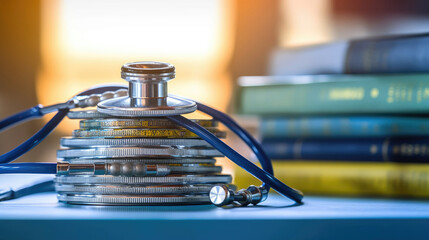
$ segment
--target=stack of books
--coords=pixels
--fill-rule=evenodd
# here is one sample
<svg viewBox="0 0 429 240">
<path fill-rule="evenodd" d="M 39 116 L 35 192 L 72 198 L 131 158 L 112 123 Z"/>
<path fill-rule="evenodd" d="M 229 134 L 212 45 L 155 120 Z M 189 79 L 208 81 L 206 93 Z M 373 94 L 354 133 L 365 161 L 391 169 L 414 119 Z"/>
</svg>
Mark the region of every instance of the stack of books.
<svg viewBox="0 0 429 240">
<path fill-rule="evenodd" d="M 260 127 L 263 146 L 267 153 L 274 161 L 275 176 L 286 183 L 307 193 L 316 194 L 405 197 L 429 197 L 429 34 L 390 36 L 290 49 L 282 49 L 276 51 L 270 64 L 272 76 L 255 77 L 243 77 L 239 79 L 240 89 L 239 112 L 246 115 L 258 115 L 262 118 Z M 238 184 L 251 181 L 252 177 L 242 172 L 237 172 Z"/>
</svg>

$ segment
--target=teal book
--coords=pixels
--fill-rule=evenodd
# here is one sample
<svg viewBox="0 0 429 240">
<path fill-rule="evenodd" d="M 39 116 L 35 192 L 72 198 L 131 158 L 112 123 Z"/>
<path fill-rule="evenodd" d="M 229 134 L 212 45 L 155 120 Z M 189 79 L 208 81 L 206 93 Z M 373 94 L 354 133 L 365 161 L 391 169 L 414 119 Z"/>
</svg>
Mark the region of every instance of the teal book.
<svg viewBox="0 0 429 240">
<path fill-rule="evenodd" d="M 239 82 L 240 87 L 239 108 L 239 113 L 250 115 L 283 115 L 306 114 L 410 114 L 429 114 L 429 74 L 401 74 L 399 75 L 307 75 L 285 76 L 256 76 L 240 77 Z"/>
</svg>

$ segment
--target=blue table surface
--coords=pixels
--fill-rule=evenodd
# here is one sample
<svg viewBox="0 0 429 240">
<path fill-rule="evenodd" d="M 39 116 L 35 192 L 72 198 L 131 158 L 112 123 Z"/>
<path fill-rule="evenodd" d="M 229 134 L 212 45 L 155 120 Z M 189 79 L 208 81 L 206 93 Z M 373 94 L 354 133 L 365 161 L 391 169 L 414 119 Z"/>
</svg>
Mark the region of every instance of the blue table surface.
<svg viewBox="0 0 429 240">
<path fill-rule="evenodd" d="M 53 220 L 95 220 L 99 219 L 108 220 L 132 220 L 250 220 L 277 220 L 308 219 L 420 219 L 429 220 L 429 201 L 370 199 L 321 197 L 307 196 L 303 205 L 295 205 L 292 201 L 272 193 L 266 201 L 257 206 L 234 208 L 220 208 L 210 205 L 178 206 L 95 206 L 71 205 L 57 202 L 56 193 L 39 193 L 13 200 L 0 202 L 0 220 L 36 219 Z"/>
<path fill-rule="evenodd" d="M 62 239 L 75 239 L 83 237 L 89 239 L 107 239 L 124 237 L 125 232 L 128 238 L 141 238 L 144 231 L 144 237 L 162 239 L 202 239 L 216 239 L 227 234 L 228 238 L 258 239 L 262 238 L 273 239 L 423 239 L 429 239 L 429 201 L 316 197 L 306 197 L 303 205 L 298 206 L 289 200 L 277 195 L 270 195 L 267 201 L 258 206 L 239 208 L 219 208 L 212 206 L 93 206 L 71 205 L 56 202 L 56 193 L 41 193 L 0 203 L 0 228 L 2 232 L 0 239 L 10 239 L 10 237 L 22 239 L 57 239 L 60 234 Z"/>
<path fill-rule="evenodd" d="M 0 239 L 111 239 L 115 238 L 158 239 L 211 239 L 228 238 L 251 239 L 397 239 L 429 239 L 429 200 L 411 200 L 364 198 L 342 198 L 306 196 L 302 205 L 296 205 L 291 201 L 278 195 L 271 194 L 266 201 L 257 206 L 237 208 L 219 208 L 211 205 L 189 206 L 96 206 L 70 205 L 57 202 L 56 193 L 39 193 L 13 200 L 0 202 Z M 10 183 L 14 183 L 13 189 L 26 184 L 23 180 L 34 181 L 30 176 L 4 176 L 0 177 L 0 187 L 8 188 Z"/>
</svg>

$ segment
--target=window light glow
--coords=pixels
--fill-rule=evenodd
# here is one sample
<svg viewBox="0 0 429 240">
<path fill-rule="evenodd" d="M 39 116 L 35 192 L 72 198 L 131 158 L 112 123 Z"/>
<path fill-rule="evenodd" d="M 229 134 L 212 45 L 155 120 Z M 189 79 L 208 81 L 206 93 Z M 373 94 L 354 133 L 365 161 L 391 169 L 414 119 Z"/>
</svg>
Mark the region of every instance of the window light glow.
<svg viewBox="0 0 429 240">
<path fill-rule="evenodd" d="M 204 102 L 221 110 L 225 110 L 231 98 L 232 85 L 227 69 L 228 63 L 232 53 L 233 39 L 233 5 L 230 1 L 214 0 L 207 1 L 189 0 L 180 1 L 166 0 L 157 1 L 107 0 L 103 1 L 89 0 L 44 0 L 42 6 L 41 47 L 42 63 L 37 81 L 36 89 L 39 102 L 45 105 L 62 102 L 74 94 L 94 85 L 112 82 L 125 83 L 120 77 L 120 67 L 127 62 L 147 60 L 168 62 L 176 65 L 176 79 L 169 83 L 169 92 Z M 63 124 L 60 129 L 68 133 L 77 125 Z"/>
</svg>

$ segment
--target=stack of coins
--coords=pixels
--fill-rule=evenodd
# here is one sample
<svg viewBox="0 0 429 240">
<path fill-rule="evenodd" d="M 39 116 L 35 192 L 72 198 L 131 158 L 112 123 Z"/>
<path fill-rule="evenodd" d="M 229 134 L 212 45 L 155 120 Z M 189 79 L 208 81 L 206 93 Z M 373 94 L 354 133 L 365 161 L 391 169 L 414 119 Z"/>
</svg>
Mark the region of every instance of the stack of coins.
<svg viewBox="0 0 429 240">
<path fill-rule="evenodd" d="M 209 144 L 190 131 L 177 125 L 164 117 L 154 118 L 119 118 L 100 113 L 94 110 L 69 112 L 68 117 L 72 119 L 81 119 L 80 128 L 73 131 L 72 137 L 61 138 L 61 148 L 57 153 L 58 160 L 72 164 L 94 164 L 94 171 L 90 173 L 83 171 L 77 171 L 71 172 L 67 175 L 56 175 L 55 182 L 59 201 L 75 204 L 121 205 L 171 205 L 194 204 L 210 204 L 209 193 L 212 186 L 216 184 L 229 184 L 232 179 L 230 175 L 221 175 L 222 168 L 215 165 L 215 158 L 224 156 Z M 225 138 L 226 133 L 217 129 L 217 122 L 213 120 L 192 120 L 220 138 Z M 103 169 L 103 174 L 97 174 L 98 165 Z"/>
</svg>

